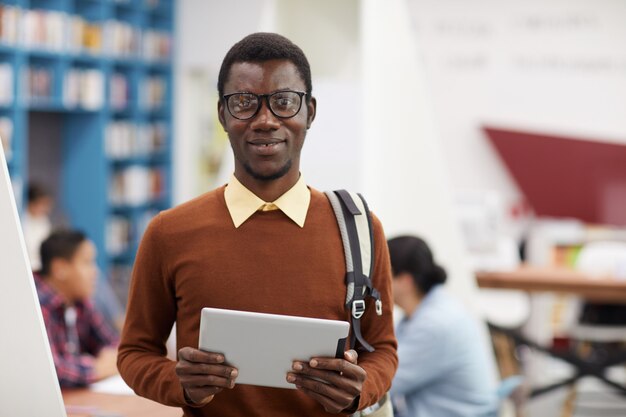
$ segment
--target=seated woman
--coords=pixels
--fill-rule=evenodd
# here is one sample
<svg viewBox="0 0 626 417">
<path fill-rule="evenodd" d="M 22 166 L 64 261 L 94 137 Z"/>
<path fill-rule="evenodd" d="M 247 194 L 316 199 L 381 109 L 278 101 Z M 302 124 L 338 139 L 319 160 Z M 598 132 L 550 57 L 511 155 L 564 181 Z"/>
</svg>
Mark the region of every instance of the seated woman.
<svg viewBox="0 0 626 417">
<path fill-rule="evenodd" d="M 399 366 L 390 391 L 399 416 L 408 417 L 454 417 L 493 416 L 497 414 L 496 375 L 489 357 L 489 351 L 476 323 L 457 300 L 447 293 L 442 284 L 446 281 L 446 272 L 434 262 L 430 249 L 422 239 L 409 235 L 388 240 L 393 276 L 393 290 L 394 302 L 406 313 L 397 328 Z"/>
<path fill-rule="evenodd" d="M 41 271 L 34 275 L 43 317 L 57 374 L 61 387 L 73 387 L 84 386 L 99 379 L 117 374 L 116 366 L 118 335 L 105 321 L 100 313 L 93 308 L 90 299 L 95 288 L 98 271 L 95 261 L 96 251 L 94 244 L 81 232 L 68 230 L 53 232 L 41 245 Z"/>
</svg>

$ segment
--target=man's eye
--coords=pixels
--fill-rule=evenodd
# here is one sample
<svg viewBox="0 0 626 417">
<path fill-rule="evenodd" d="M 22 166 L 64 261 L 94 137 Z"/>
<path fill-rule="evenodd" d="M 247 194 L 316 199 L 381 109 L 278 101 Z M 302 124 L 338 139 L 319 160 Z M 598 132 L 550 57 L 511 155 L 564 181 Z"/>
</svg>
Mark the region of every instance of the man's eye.
<svg viewBox="0 0 626 417">
<path fill-rule="evenodd" d="M 293 104 L 293 100 L 289 97 L 283 96 L 278 96 L 280 97 L 275 97 L 274 100 L 275 105 L 279 106 L 280 107 L 288 107 L 292 105 Z"/>
<path fill-rule="evenodd" d="M 240 96 L 236 101 L 236 106 L 239 108 L 244 109 L 248 108 L 252 106 L 252 100 L 248 97 L 244 96 Z"/>
</svg>

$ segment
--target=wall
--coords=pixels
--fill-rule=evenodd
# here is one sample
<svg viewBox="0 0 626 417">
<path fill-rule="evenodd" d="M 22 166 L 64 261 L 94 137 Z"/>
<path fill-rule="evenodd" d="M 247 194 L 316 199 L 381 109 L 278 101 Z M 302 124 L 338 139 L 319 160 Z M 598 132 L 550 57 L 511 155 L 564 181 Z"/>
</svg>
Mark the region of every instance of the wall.
<svg viewBox="0 0 626 417">
<path fill-rule="evenodd" d="M 439 259 L 451 271 L 450 287 L 470 304 L 475 285 L 467 267 L 459 233 L 451 209 L 451 191 L 433 120 L 432 105 L 421 65 L 417 58 L 419 45 L 411 29 L 407 2 L 398 0 L 382 3 L 371 1 L 336 1 L 274 0 L 250 4 L 245 2 L 228 6 L 219 2 L 186 1 L 179 4 L 179 77 L 200 69 L 215 79 L 222 58 L 228 48 L 245 34 L 257 30 L 275 30 L 290 38 L 306 51 L 313 70 L 314 92 L 318 100 L 318 115 L 308 135 L 303 154 L 303 173 L 309 183 L 321 189 L 344 187 L 364 192 L 384 224 L 389 235 L 409 232 L 424 235 L 431 243 Z M 197 180 L 189 163 L 180 162 L 176 167 L 178 196 L 196 195 L 189 184 Z M 177 129 L 181 161 L 192 160 L 198 145 L 190 142 L 189 123 L 178 122 Z M 227 161 L 219 182 L 226 181 L 232 170 L 232 158 L 227 147 L 225 157 Z M 194 105 L 187 102 L 182 91 L 176 108 L 193 110 Z M 243 19 L 233 29 L 233 16 Z M 182 118 L 187 110 L 178 113 Z"/>
<path fill-rule="evenodd" d="M 197 168 L 205 162 L 198 159 L 199 151 L 209 141 L 218 140 L 221 129 L 216 120 L 216 82 L 221 62 L 228 49 L 247 34 L 258 31 L 276 31 L 288 37 L 305 50 L 312 66 L 314 93 L 318 101 L 318 113 L 304 148 L 302 170 L 308 182 L 319 189 L 346 188 L 361 190 L 361 118 L 359 25 L 358 0 L 335 1 L 275 0 L 227 2 L 199 0 L 178 1 L 177 28 L 176 79 L 177 87 L 175 119 L 176 142 L 175 163 L 175 203 L 179 203 L 228 180 L 233 168 L 232 154 L 228 145 L 224 149 L 223 162 L 214 180 L 207 183 L 205 174 Z M 350 128 L 338 120 L 353 120 Z M 197 91 L 203 87 L 208 91 Z"/>
<path fill-rule="evenodd" d="M 440 131 L 445 163 L 454 189 L 491 189 L 501 193 L 509 203 L 519 198 L 519 191 L 479 128 L 484 123 L 556 134 L 562 133 L 598 140 L 626 142 L 626 41 L 626 2 L 618 0 L 524 0 L 475 0 L 471 2 L 456 0 L 408 0 L 414 36 L 421 40 L 418 52 L 425 65 L 427 77 L 431 86 L 437 127 Z"/>
<path fill-rule="evenodd" d="M 174 203 L 177 204 L 192 198 L 206 189 L 203 179 L 198 177 L 199 151 L 203 145 L 203 141 L 211 140 L 216 104 L 216 91 L 217 76 L 221 62 L 228 49 L 237 41 L 249 33 L 258 31 L 263 24 L 268 7 L 272 4 L 272 0 L 242 0 L 235 2 L 229 2 L 214 0 L 183 0 L 176 2 L 176 19 L 177 35 L 175 53 L 175 77 L 176 93 L 174 111 L 175 126 L 174 179 Z M 202 87 L 207 91 L 196 91 Z"/>
</svg>

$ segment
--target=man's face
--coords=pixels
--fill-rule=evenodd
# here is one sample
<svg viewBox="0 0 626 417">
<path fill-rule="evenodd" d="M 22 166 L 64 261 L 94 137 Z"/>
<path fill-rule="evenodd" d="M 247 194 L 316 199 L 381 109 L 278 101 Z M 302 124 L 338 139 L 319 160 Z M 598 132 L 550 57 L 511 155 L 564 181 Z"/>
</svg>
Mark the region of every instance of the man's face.
<svg viewBox="0 0 626 417">
<path fill-rule="evenodd" d="M 68 278 L 71 282 L 72 299 L 77 300 L 85 300 L 93 295 L 98 275 L 98 270 L 96 262 L 96 249 L 94 244 L 90 241 L 85 241 L 80 244 L 71 260 L 68 263 Z"/>
<path fill-rule="evenodd" d="M 218 111 L 220 122 L 228 134 L 235 158 L 235 173 L 238 179 L 243 182 L 247 179 L 266 181 L 277 179 L 287 174 L 297 175 L 299 171 L 300 155 L 307 130 L 315 117 L 315 99 L 307 104 L 305 95 L 300 111 L 293 117 L 286 119 L 277 117 L 268 109 L 266 99 L 262 100 L 261 108 L 253 118 L 246 120 L 238 120 L 231 115 L 221 99 L 218 105 Z M 231 67 L 228 79 L 224 86 L 224 94 L 247 92 L 258 94 L 268 94 L 283 90 L 306 91 L 305 85 L 294 64 L 287 60 L 271 60 L 263 62 L 246 62 L 236 63 Z"/>
<path fill-rule="evenodd" d="M 28 205 L 28 210 L 32 216 L 37 217 L 43 217 L 49 215 L 53 207 L 53 200 L 49 197 L 40 197 Z"/>
</svg>

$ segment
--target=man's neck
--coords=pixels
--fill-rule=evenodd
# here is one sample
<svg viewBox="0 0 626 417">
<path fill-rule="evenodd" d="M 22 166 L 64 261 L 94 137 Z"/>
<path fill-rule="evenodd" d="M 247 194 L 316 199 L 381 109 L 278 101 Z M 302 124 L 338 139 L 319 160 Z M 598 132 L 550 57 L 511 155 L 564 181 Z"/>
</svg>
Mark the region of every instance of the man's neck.
<svg viewBox="0 0 626 417">
<path fill-rule="evenodd" d="M 299 171 L 295 171 L 295 173 L 288 173 L 278 179 L 265 181 L 252 178 L 246 175 L 240 175 L 235 171 L 235 176 L 239 182 L 258 197 L 266 202 L 272 202 L 276 200 L 296 184 L 300 176 Z"/>
<path fill-rule="evenodd" d="M 74 304 L 74 300 L 70 297 L 69 297 L 62 280 L 58 279 L 53 276 L 46 276 L 41 278 L 64 300 L 65 305 L 70 306 Z"/>
</svg>

